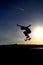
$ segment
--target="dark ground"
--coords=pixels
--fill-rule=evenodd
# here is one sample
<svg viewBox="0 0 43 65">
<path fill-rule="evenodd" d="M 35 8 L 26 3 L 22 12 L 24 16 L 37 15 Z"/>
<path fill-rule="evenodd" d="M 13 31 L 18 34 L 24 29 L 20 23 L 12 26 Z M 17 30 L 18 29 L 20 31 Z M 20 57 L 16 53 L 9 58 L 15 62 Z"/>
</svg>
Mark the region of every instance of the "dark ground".
<svg viewBox="0 0 43 65">
<path fill-rule="evenodd" d="M 34 60 L 35 58 L 37 59 L 36 56 L 38 56 L 40 58 L 40 54 L 42 54 L 41 57 L 43 54 L 42 52 L 43 52 L 43 45 L 17 45 L 17 44 L 12 44 L 12 45 L 0 45 L 0 51 L 2 51 L 0 53 L 2 52 L 2 55 L 5 54 L 5 55 L 8 54 L 10 56 L 10 55 L 14 57 L 16 56 L 16 57 L 19 57 L 20 56 L 22 58 L 22 56 L 25 57 L 26 56 L 26 58 L 28 57 L 29 58 L 29 57 L 32 57 L 32 61 L 34 56 Z M 40 52 L 40 51 L 42 51 Z M 18 55 L 20 55 L 18 56 Z M 21 55 L 23 55 L 21 56 Z M 31 59 L 30 60 L 31 61 Z M 4 53 L 3 53 L 4 52 Z"/>
<path fill-rule="evenodd" d="M 21 49 L 26 49 L 33 50 L 38 49 L 36 50 L 43 49 L 43 45 L 26 45 L 18 44 L 20 45 L 16 44 L 13 44 L 9 45 L 0 45 L 0 48 L 10 48 Z"/>
<path fill-rule="evenodd" d="M 41 47 L 42 48 L 43 47 L 43 45 L 17 45 L 17 44 L 14 45 L 14 44 L 13 45 L 0 45 L 0 54 L 1 54 L 0 56 L 4 57 L 5 58 L 5 57 L 14 61 L 15 58 L 16 64 L 18 60 L 21 61 L 22 64 L 22 61 L 25 63 L 27 59 L 28 60 L 28 64 L 30 64 L 31 65 L 31 63 L 35 65 L 36 64 L 36 62 L 39 63 L 41 61 L 41 63 L 43 62 L 40 60 L 43 59 L 42 55 L 43 56 L 42 50 L 43 51 L 43 49 L 34 49 L 34 48 L 38 48 L 39 47 L 40 48 Z M 24 62 L 24 59 L 25 59 L 25 62 Z M 42 58 L 40 59 L 40 58 Z M 21 61 L 21 60 L 23 60 Z M 41 52 L 40 51 L 41 51 Z M 41 57 L 40 57 L 41 56 Z M 12 59 L 11 58 L 12 58 Z M 10 62 L 11 63 L 11 62 Z M 15 62 L 14 62 L 15 63 Z"/>
</svg>

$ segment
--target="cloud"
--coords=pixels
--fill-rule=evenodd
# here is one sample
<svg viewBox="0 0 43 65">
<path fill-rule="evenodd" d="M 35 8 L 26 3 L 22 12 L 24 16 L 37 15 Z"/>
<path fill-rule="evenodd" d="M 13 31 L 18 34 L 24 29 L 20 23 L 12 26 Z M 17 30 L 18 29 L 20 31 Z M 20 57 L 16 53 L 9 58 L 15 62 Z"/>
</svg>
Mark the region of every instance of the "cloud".
<svg viewBox="0 0 43 65">
<path fill-rule="evenodd" d="M 23 8 L 19 8 L 20 11 L 24 11 L 24 9 Z"/>
</svg>

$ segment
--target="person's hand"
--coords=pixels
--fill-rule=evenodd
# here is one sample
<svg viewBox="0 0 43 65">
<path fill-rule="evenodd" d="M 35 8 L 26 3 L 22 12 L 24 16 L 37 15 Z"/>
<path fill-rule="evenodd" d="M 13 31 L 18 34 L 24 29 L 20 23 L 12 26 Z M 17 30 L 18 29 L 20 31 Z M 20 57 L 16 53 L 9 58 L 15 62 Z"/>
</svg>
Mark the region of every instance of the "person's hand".
<svg viewBox="0 0 43 65">
<path fill-rule="evenodd" d="M 32 24 L 28 25 L 31 26 L 31 25 Z"/>
<path fill-rule="evenodd" d="M 18 27 L 18 24 L 17 25 Z"/>
</svg>

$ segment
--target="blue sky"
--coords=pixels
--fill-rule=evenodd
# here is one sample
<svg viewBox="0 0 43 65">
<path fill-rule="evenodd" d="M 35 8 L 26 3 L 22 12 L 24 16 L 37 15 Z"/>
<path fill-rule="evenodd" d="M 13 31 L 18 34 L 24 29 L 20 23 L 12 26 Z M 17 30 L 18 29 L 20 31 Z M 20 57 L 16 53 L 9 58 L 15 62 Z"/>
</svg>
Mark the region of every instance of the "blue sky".
<svg viewBox="0 0 43 65">
<path fill-rule="evenodd" d="M 18 29 L 16 25 L 17 23 L 22 25 L 29 25 L 30 23 L 32 26 L 33 27 L 38 24 L 38 25 L 40 24 L 43 25 L 43 21 L 42 21 L 43 20 L 43 0 L 2 0 L 0 1 L 0 44 L 4 44 L 2 42 L 6 42 L 7 45 L 7 42 L 14 42 L 15 44 L 17 36 L 19 36 L 19 34 L 18 34 Z M 37 20 L 40 20 L 40 21 Z M 38 21 L 38 22 L 37 21 Z M 41 21 L 41 22 L 40 21 Z"/>
</svg>

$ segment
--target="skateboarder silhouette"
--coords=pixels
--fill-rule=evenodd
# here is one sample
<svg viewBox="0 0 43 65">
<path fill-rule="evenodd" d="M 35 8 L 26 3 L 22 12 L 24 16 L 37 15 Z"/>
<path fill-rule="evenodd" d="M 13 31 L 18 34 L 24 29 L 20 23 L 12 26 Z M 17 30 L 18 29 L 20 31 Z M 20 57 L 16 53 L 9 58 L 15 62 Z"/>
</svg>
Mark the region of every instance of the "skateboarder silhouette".
<svg viewBox="0 0 43 65">
<path fill-rule="evenodd" d="M 31 39 L 29 35 L 31 32 L 32 31 L 28 28 L 32 25 L 26 26 L 28 27 L 20 25 L 17 24 L 17 26 L 20 26 L 21 30 L 26 30 L 23 32 L 26 37 L 25 41 L 27 41 L 27 39 L 30 40 Z"/>
</svg>

